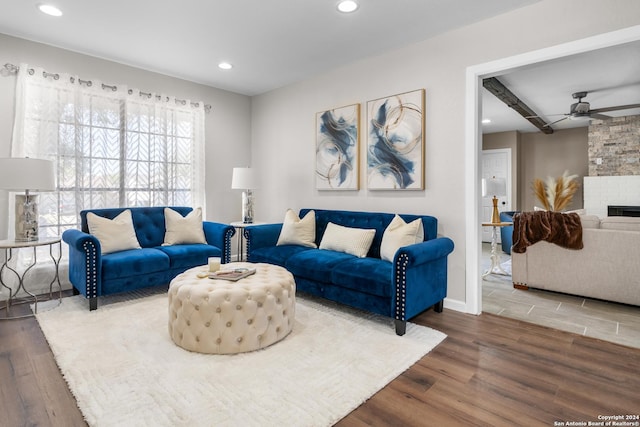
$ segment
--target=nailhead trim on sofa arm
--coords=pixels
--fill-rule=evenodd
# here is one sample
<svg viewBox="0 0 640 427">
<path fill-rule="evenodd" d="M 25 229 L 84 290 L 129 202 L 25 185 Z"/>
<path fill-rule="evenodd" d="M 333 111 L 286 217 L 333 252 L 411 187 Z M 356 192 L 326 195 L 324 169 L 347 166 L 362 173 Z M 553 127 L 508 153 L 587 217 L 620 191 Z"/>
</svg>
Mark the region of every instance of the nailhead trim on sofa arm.
<svg viewBox="0 0 640 427">
<path fill-rule="evenodd" d="M 442 279 L 446 284 L 446 257 L 455 248 L 452 240 L 446 237 L 441 237 L 421 243 L 401 248 L 396 255 L 394 263 L 396 292 L 395 293 L 395 306 L 394 321 L 397 335 L 404 335 L 406 328 L 406 321 L 417 314 L 413 311 L 409 312 L 407 305 L 408 298 L 412 298 L 411 290 L 421 286 L 423 283 L 411 283 L 409 287 L 407 273 L 409 268 L 419 266 L 426 267 L 428 272 L 430 263 L 435 263 L 434 266 L 440 263 L 444 264 L 444 268 L 439 269 L 445 275 Z M 436 302 L 432 306 L 435 311 L 439 313 L 443 311 L 443 302 L 446 295 L 446 287 L 445 292 L 438 297 Z M 425 245 L 431 247 L 430 251 L 416 250 Z M 432 289 L 432 292 L 438 292 L 438 289 Z"/>
</svg>

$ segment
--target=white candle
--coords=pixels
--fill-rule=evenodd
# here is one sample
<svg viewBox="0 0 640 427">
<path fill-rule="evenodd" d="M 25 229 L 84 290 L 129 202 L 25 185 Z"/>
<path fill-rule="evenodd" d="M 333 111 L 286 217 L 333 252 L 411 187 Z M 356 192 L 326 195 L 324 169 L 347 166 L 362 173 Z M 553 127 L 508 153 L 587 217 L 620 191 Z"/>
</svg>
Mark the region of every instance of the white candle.
<svg viewBox="0 0 640 427">
<path fill-rule="evenodd" d="M 221 265 L 221 258 L 219 257 L 209 257 L 208 260 L 209 271 L 211 272 L 215 272 L 219 270 Z"/>
</svg>

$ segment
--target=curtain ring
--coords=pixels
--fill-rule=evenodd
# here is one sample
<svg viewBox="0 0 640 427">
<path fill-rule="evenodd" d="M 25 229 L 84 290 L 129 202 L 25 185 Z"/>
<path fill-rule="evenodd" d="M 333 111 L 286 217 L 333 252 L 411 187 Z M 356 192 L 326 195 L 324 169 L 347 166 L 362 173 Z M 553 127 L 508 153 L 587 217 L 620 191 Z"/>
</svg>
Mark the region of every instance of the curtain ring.
<svg viewBox="0 0 640 427">
<path fill-rule="evenodd" d="M 70 76 L 70 82 L 73 83 L 75 82 L 75 78 L 72 76 Z"/>
<path fill-rule="evenodd" d="M 58 80 L 59 78 L 59 73 L 58 75 L 57 73 L 53 75 L 54 80 Z"/>
<path fill-rule="evenodd" d="M 32 67 L 31 69 L 28 70 L 28 74 L 30 75 L 34 75 L 35 71 Z"/>
</svg>

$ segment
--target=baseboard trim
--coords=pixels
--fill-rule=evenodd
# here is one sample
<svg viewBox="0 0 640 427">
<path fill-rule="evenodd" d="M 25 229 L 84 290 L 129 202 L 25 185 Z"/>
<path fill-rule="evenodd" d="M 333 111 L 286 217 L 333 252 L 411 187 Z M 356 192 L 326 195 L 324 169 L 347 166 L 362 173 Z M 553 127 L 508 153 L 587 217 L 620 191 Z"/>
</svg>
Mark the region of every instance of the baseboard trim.
<svg viewBox="0 0 640 427">
<path fill-rule="evenodd" d="M 466 303 L 463 301 L 456 300 L 448 298 L 445 298 L 444 303 L 444 308 L 465 313 L 469 312 L 467 310 Z"/>
</svg>

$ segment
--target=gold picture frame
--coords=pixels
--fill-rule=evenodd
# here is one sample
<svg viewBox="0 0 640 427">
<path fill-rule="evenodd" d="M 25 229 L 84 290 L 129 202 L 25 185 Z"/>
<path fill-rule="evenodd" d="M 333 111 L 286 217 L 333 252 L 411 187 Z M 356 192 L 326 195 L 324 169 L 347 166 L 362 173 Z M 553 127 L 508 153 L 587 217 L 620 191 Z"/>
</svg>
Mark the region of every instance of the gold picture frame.
<svg viewBox="0 0 640 427">
<path fill-rule="evenodd" d="M 425 123 L 424 119 L 425 89 L 417 90 L 377 99 L 367 102 L 367 185 L 369 190 L 424 190 L 424 143 Z"/>
<path fill-rule="evenodd" d="M 360 129 L 360 104 L 353 104 L 316 113 L 316 162 L 315 166 L 316 190 L 359 190 L 359 151 Z"/>
</svg>

